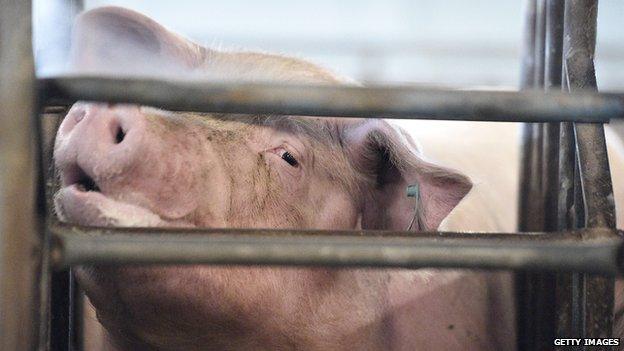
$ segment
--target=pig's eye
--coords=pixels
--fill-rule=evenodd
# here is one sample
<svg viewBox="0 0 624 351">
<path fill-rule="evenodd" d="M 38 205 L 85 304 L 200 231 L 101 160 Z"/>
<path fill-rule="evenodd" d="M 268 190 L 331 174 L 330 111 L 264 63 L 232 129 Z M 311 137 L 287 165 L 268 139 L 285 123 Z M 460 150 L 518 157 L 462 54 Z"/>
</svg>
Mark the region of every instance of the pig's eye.
<svg viewBox="0 0 624 351">
<path fill-rule="evenodd" d="M 290 165 L 294 167 L 297 167 L 299 163 L 298 162 L 293 155 L 288 152 L 289 151 L 284 151 L 280 157 Z"/>
</svg>

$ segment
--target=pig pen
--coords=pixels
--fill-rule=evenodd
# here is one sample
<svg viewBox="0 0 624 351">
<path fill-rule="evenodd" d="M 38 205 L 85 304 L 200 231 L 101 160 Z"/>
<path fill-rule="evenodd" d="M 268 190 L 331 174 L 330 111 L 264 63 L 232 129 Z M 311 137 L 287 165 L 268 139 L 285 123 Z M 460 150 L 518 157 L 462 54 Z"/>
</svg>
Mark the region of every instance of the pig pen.
<svg viewBox="0 0 624 351">
<path fill-rule="evenodd" d="M 422 268 L 427 267 L 517 270 L 518 346 L 521 350 L 550 349 L 555 336 L 606 338 L 612 335 L 614 278 L 624 271 L 621 259 L 624 243 L 615 225 L 611 179 L 602 124 L 624 116 L 624 95 L 597 93 L 593 62 L 596 25 L 596 0 L 528 0 L 523 60 L 522 92 L 441 90 L 400 87 L 337 87 L 191 82 L 108 77 L 63 76 L 41 79 L 35 78 L 31 41 L 31 1 L 1 0 L 0 5 L 0 165 L 1 188 L 0 211 L 0 350 L 81 350 L 80 296 L 70 270 L 80 264 L 199 264 L 308 265 Z M 43 137 L 65 113 L 67 107 L 77 100 L 124 102 L 158 106 L 172 110 L 229 113 L 270 113 L 317 116 L 524 122 L 518 233 L 466 233 L 433 232 L 413 237 L 409 232 L 377 231 L 244 230 L 232 229 L 181 230 L 141 228 L 97 229 L 61 224 L 54 218 L 49 199 L 55 186 L 50 167 L 49 141 Z M 75 12 L 76 2 L 69 2 L 68 12 Z M 71 22 L 71 13 L 58 14 Z"/>
</svg>

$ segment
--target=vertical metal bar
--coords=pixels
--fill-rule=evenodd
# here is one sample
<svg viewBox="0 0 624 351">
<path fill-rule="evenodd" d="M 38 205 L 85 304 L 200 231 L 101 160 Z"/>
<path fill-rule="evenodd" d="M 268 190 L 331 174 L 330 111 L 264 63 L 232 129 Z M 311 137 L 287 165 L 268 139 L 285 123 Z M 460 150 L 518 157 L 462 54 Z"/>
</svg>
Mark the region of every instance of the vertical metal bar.
<svg viewBox="0 0 624 351">
<path fill-rule="evenodd" d="M 540 128 L 538 124 L 529 123 L 522 125 L 522 146 L 519 185 L 519 231 L 541 230 L 541 221 L 538 216 L 544 212 L 538 209 L 542 203 L 540 197 L 541 175 L 539 155 L 537 151 L 541 149 L 541 138 L 539 134 Z M 539 285 L 539 281 L 534 274 L 521 272 L 516 274 L 516 301 L 518 349 L 522 350 L 535 349 L 535 342 L 536 328 L 533 315 L 535 310 L 535 303 L 537 298 L 536 291 Z M 523 46 L 521 81 L 521 89 L 531 89 L 535 87 L 539 68 L 538 52 L 536 42 L 540 40 L 537 31 L 539 21 L 538 0 L 526 0 L 525 5 L 525 16 Z"/>
<path fill-rule="evenodd" d="M 50 284 L 48 293 L 50 294 L 49 303 L 48 327 L 49 329 L 48 343 L 51 350 L 67 350 L 71 351 L 72 323 L 74 320 L 71 315 L 73 301 L 72 298 L 72 282 L 70 269 L 59 271 L 53 271 L 49 272 Z M 44 145 L 42 152 L 48 155 L 47 160 L 52 160 L 54 137 L 65 112 L 64 108 L 56 113 L 43 115 L 42 121 L 46 127 L 42 134 Z M 48 209 L 53 207 L 53 195 L 58 189 L 58 181 L 55 176 L 53 168 L 51 164 L 46 164 L 44 169 L 48 170 L 44 182 L 46 185 L 46 197 Z M 55 219 L 48 217 L 46 223 L 53 223 Z"/>
<path fill-rule="evenodd" d="M 540 88 L 544 86 L 545 76 L 545 67 L 546 47 L 545 43 L 546 27 L 546 0 L 537 0 L 536 7 L 535 32 L 535 53 L 534 51 L 535 59 L 535 66 L 533 88 Z"/>
<path fill-rule="evenodd" d="M 71 271 L 69 275 L 70 279 L 70 292 L 69 330 L 69 351 L 73 350 L 80 351 L 84 349 L 84 338 L 83 340 L 84 332 L 84 297 L 79 287 L 78 283 Z"/>
<path fill-rule="evenodd" d="M 524 163 L 523 167 L 530 166 L 529 170 L 523 169 L 522 173 L 531 175 L 522 179 L 524 187 L 528 183 L 529 190 L 526 194 L 520 215 L 520 230 L 556 231 L 558 223 L 559 157 L 560 128 L 558 123 L 540 123 L 533 126 L 532 141 L 528 144 L 526 138 L 524 147 L 530 154 L 530 163 Z M 570 284 L 565 279 L 561 281 L 556 274 L 544 273 L 531 274 L 522 274 L 517 284 L 525 284 L 517 289 L 525 294 L 519 296 L 522 300 L 518 310 L 519 318 L 519 349 L 546 349 L 551 347 L 552 339 L 556 333 L 557 317 L 561 317 L 556 305 L 559 283 Z M 533 88 L 551 89 L 560 85 L 561 79 L 563 19 L 564 2 L 556 0 L 546 0 L 536 2 L 534 40 L 534 49 Z"/>
<path fill-rule="evenodd" d="M 560 127 L 559 123 L 543 123 L 544 132 L 543 134 L 544 140 L 543 149 L 544 159 L 543 173 L 544 215 L 544 231 L 558 231 L 558 201 L 559 179 L 559 154 L 560 132 Z"/>
<path fill-rule="evenodd" d="M 23 0 L 0 0 L 0 162 L 0 224 L 0 317 L 0 350 L 32 350 L 36 348 L 39 333 L 38 314 L 39 296 L 37 280 L 40 268 L 40 246 L 35 187 L 35 180 L 37 156 L 33 143 L 35 134 L 34 119 L 35 86 L 31 39 L 31 2 Z"/>
<path fill-rule="evenodd" d="M 74 18 L 83 8 L 83 2 L 79 0 L 34 0 L 33 23 L 34 47 L 37 75 L 47 75 L 57 73 L 64 69 L 70 49 L 71 33 Z M 75 298 L 77 288 L 74 283 L 69 269 L 62 271 L 46 272 L 49 283 L 49 289 L 45 292 L 50 295 L 47 301 L 42 319 L 50 322 L 45 323 L 48 347 L 54 350 L 71 350 L 76 342 L 81 343 L 81 335 L 74 333 L 73 329 L 80 324 L 81 316 L 71 316 L 72 311 L 80 311 L 80 307 L 73 304 L 82 303 L 80 299 Z M 49 128 L 43 130 L 44 151 L 51 157 L 53 137 L 65 111 L 61 110 L 43 116 Z M 48 170 L 44 184 L 52 184 L 55 180 L 53 172 L 49 164 L 44 169 Z M 52 186 L 46 186 L 48 203 L 56 189 Z M 50 202 L 47 208 L 52 208 Z"/>
<path fill-rule="evenodd" d="M 533 124 L 528 123 L 523 125 L 522 136 L 523 141 L 522 146 L 520 184 L 519 228 L 523 231 L 528 231 L 531 225 L 528 216 L 531 210 L 531 201 L 535 190 L 531 188 L 531 181 L 534 170 L 532 166 L 534 155 L 532 151 L 536 149 L 535 141 L 536 141 Z M 535 48 L 536 0 L 528 0 L 526 8 L 525 35 L 524 45 L 523 64 L 521 75 L 521 89 L 529 89 L 534 86 L 535 76 Z"/>
<path fill-rule="evenodd" d="M 560 142 L 559 165 L 559 181 L 558 204 L 558 228 L 562 230 L 565 229 L 571 229 L 576 227 L 574 200 L 575 195 L 574 188 L 576 161 L 575 153 L 574 130 L 571 122 L 562 122 L 560 129 Z"/>
<path fill-rule="evenodd" d="M 547 0 L 546 4 L 545 23 L 545 53 L 544 76 L 544 87 L 546 91 L 555 88 L 560 89 L 562 69 L 562 59 L 564 3 L 559 0 Z M 557 224 L 558 214 L 559 162 L 559 140 L 560 128 L 559 123 L 545 123 L 544 142 L 544 152 L 545 160 L 544 164 L 545 216 L 545 231 L 554 231 L 558 230 Z"/>
<path fill-rule="evenodd" d="M 523 126 L 523 149 L 521 162 L 520 187 L 519 226 L 521 231 L 541 231 L 543 226 L 542 173 L 542 156 L 543 140 L 542 136 L 543 130 L 539 123 L 530 123 Z M 544 0 L 532 0 L 527 2 L 527 10 L 525 28 L 525 43 L 523 64 L 522 81 L 521 89 L 530 89 L 540 86 L 543 81 L 544 63 L 543 57 L 544 53 L 544 21 L 543 17 L 545 4 Z"/>
<path fill-rule="evenodd" d="M 576 176 L 578 169 L 575 154 L 574 132 L 572 123 L 565 122 L 561 124 L 560 135 L 559 172 L 558 215 L 558 228 L 562 230 L 576 228 L 575 191 Z M 576 337 L 582 334 L 582 325 L 580 315 L 583 314 L 580 289 L 582 285 L 582 274 L 572 273 L 574 274 L 558 274 L 557 279 L 557 337 Z"/>
<path fill-rule="evenodd" d="M 583 227 L 615 227 L 615 208 L 603 124 L 574 123 L 574 128 L 578 173 L 582 198 L 582 208 L 576 204 L 577 218 L 584 218 Z M 565 84 L 569 91 L 588 89 L 597 90 L 593 60 L 596 40 L 597 12 L 598 0 L 566 0 L 565 7 L 564 50 L 564 72 Z M 572 312 L 576 317 L 572 322 L 572 330 L 582 332 L 576 337 L 610 337 L 612 332 L 614 295 L 614 278 L 586 275 L 581 275 L 575 285 L 577 289 Z"/>
<path fill-rule="evenodd" d="M 48 255 L 44 255 L 44 260 L 42 266 L 42 297 L 40 310 L 41 332 L 39 349 L 67 350 L 67 343 L 61 340 L 67 339 L 64 335 L 59 336 L 59 326 L 64 326 L 67 330 L 67 324 L 58 323 L 59 320 L 67 320 L 68 300 L 66 291 L 62 292 L 59 286 L 68 285 L 65 281 L 68 277 L 67 273 L 49 271 Z M 53 208 L 53 195 L 58 189 L 58 185 L 52 165 L 52 159 L 54 140 L 55 135 L 65 112 L 65 108 L 48 108 L 39 120 L 40 126 L 40 139 L 42 159 L 42 166 L 45 188 L 46 208 Z M 44 238 L 44 250 L 49 250 L 49 238 L 47 234 Z"/>
<path fill-rule="evenodd" d="M 536 0 L 525 0 L 525 14 L 524 31 L 522 49 L 522 62 L 520 84 L 521 89 L 525 89 L 534 86 L 535 48 L 535 38 L 536 4 Z"/>
<path fill-rule="evenodd" d="M 571 125 L 550 123 L 546 124 L 552 148 L 548 151 L 549 159 L 546 164 L 549 168 L 548 185 L 546 191 L 546 217 L 545 230 L 552 231 L 561 229 L 560 225 L 564 224 L 567 211 L 560 212 L 560 204 L 567 209 L 568 196 L 572 191 L 575 159 L 574 158 L 574 144 Z M 578 312 L 570 307 L 577 305 L 578 297 L 579 274 L 553 274 L 550 278 L 549 294 L 551 307 L 556 312 L 551 321 L 551 327 L 552 337 L 569 336 L 579 335 L 565 328 L 572 322 L 577 319 Z M 564 1 L 556 0 L 548 0 L 546 21 L 547 23 L 546 42 L 547 43 L 544 86 L 546 90 L 560 89 L 562 77 L 563 38 L 564 24 Z M 565 183 L 565 188 L 561 185 Z"/>
<path fill-rule="evenodd" d="M 535 68 L 540 70 L 539 75 L 536 74 L 536 88 L 548 89 L 560 81 L 561 63 L 561 32 L 558 33 L 558 27 L 563 27 L 562 13 L 563 7 L 559 9 L 556 2 L 545 0 L 541 5 L 542 9 L 540 19 L 537 23 L 538 28 L 536 32 L 539 36 L 536 42 L 536 55 L 539 55 L 539 65 Z M 556 231 L 557 216 L 558 160 L 559 126 L 555 123 L 540 123 L 542 145 L 540 161 L 541 174 L 539 175 L 541 184 L 541 217 L 540 230 L 547 231 Z M 533 340 L 532 349 L 544 349 L 550 346 L 555 335 L 556 315 L 556 275 L 551 273 L 539 273 L 532 275 L 535 285 L 533 308 Z"/>
<path fill-rule="evenodd" d="M 559 159 L 560 127 L 558 123 L 545 123 L 541 125 L 544 130 L 543 136 L 544 140 L 542 181 L 543 185 L 544 208 L 543 231 L 556 231 L 558 222 Z M 534 293 L 538 297 L 534 307 L 536 312 L 534 349 L 546 349 L 550 347 L 553 339 L 557 333 L 558 319 L 562 317 L 558 310 L 557 297 L 558 288 L 562 282 L 559 275 L 551 273 L 536 274 L 538 290 Z M 544 66 L 542 87 L 547 90 L 559 87 L 561 82 L 563 22 L 564 9 L 563 2 L 559 0 L 546 0 L 544 12 Z"/>
<path fill-rule="evenodd" d="M 70 316 L 69 312 L 71 307 L 70 300 L 70 280 L 69 269 L 52 273 L 51 278 L 50 315 L 50 337 L 49 344 L 51 350 L 69 350 L 70 324 Z"/>
</svg>

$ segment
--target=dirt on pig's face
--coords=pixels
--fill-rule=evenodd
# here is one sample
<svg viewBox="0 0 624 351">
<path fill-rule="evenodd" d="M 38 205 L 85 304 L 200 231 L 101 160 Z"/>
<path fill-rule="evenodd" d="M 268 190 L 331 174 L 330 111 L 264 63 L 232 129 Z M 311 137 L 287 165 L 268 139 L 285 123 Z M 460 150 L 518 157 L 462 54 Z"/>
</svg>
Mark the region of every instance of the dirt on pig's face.
<svg viewBox="0 0 624 351">
<path fill-rule="evenodd" d="M 187 226 L 210 227 L 318 228 L 355 228 L 357 219 L 357 175 L 340 143 L 341 136 L 336 124 L 320 120 L 278 116 L 241 116 L 168 112 L 145 107 L 80 103 L 71 109 L 59 130 L 55 151 L 56 163 L 63 187 L 55 198 L 57 211 L 61 219 L 85 225 L 110 226 Z"/>
</svg>

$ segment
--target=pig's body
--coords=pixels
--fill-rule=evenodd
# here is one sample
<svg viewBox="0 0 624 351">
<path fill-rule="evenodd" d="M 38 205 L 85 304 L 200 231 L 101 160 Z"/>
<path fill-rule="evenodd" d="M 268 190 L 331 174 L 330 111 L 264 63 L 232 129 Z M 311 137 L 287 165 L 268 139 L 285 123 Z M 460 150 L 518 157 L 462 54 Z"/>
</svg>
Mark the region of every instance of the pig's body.
<svg viewBox="0 0 624 351">
<path fill-rule="evenodd" d="M 59 129 L 54 156 L 64 186 L 55 199 L 57 211 L 62 220 L 90 225 L 306 228 L 325 229 L 405 229 L 413 216 L 414 201 L 404 196 L 407 184 L 419 183 L 422 194 L 417 231 L 440 227 L 451 230 L 513 231 L 515 227 L 516 181 L 518 148 L 513 138 L 492 141 L 499 156 L 493 157 L 466 140 L 477 132 L 467 123 L 455 125 L 456 137 L 433 137 L 422 128 L 418 137 L 433 161 L 428 163 L 405 134 L 382 121 L 370 120 L 260 116 L 234 117 L 177 113 L 126 105 L 84 104 L 74 106 Z M 83 268 L 78 271 L 79 280 L 98 312 L 98 318 L 106 330 L 105 342 L 88 342 L 96 347 L 135 350 L 318 350 L 515 349 L 513 286 L 510 274 L 461 271 L 296 268 L 175 266 L 143 268 Z M 74 65 L 81 71 L 98 71 L 111 65 L 135 72 L 127 52 L 155 57 L 160 69 L 215 78 L 335 84 L 343 80 L 305 61 L 254 53 L 222 53 L 202 48 L 176 36 L 141 15 L 116 8 L 106 8 L 83 15 L 76 36 Z M 515 133 L 512 125 L 497 124 L 498 135 Z M 438 164 L 458 168 L 476 179 L 475 188 L 464 175 Z M 503 161 L 504 176 L 490 164 L 494 158 Z M 461 139 L 469 145 L 453 149 Z"/>
<path fill-rule="evenodd" d="M 521 124 L 510 123 L 438 121 L 415 121 L 410 127 L 410 133 L 422 146 L 423 153 L 444 165 L 460 171 L 470 177 L 473 183 L 473 189 L 444 220 L 441 227 L 453 230 L 486 231 L 500 231 L 509 232 L 516 231 L 518 195 L 518 177 L 520 173 Z M 604 125 L 612 177 L 615 202 L 618 209 L 624 205 L 624 133 L 619 132 L 624 123 L 612 121 L 613 125 Z M 624 227 L 624 211 L 616 211 L 617 228 Z"/>
</svg>

